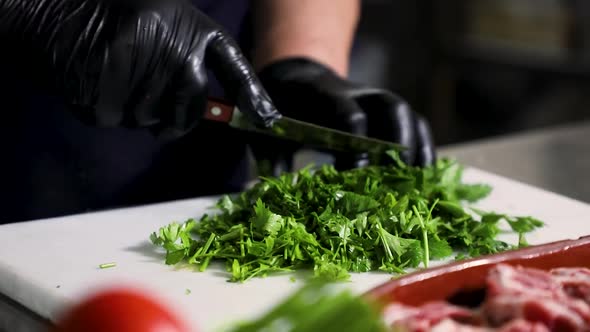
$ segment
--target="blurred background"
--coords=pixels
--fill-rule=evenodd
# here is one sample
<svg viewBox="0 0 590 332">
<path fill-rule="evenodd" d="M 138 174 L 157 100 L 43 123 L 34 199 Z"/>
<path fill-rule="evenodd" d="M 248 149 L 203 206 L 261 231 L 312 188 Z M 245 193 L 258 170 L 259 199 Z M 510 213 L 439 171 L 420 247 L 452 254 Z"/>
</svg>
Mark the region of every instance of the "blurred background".
<svg viewBox="0 0 590 332">
<path fill-rule="evenodd" d="M 438 146 L 590 119 L 590 58 L 590 1 L 584 0 L 422 0 L 414 1 L 364 0 L 363 13 L 351 65 L 351 76 L 353 80 L 390 89 L 408 100 L 413 107 L 430 119 Z"/>
</svg>

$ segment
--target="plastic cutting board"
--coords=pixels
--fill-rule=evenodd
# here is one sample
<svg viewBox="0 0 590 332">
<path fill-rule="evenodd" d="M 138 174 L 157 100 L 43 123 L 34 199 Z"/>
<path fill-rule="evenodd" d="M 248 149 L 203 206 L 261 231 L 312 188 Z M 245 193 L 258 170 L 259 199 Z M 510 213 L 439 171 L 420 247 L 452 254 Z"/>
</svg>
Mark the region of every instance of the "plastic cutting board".
<svg viewBox="0 0 590 332">
<path fill-rule="evenodd" d="M 256 279 L 240 285 L 227 282 L 228 276 L 221 265 L 202 273 L 190 269 L 167 266 L 163 263 L 163 253 L 152 246 L 148 239 L 150 233 L 172 221 L 183 221 L 190 217 L 199 217 L 215 203 L 216 198 L 201 198 L 155 205 L 0 226 L 0 292 L 15 300 L 44 317 L 53 319 L 72 302 L 87 294 L 112 285 L 127 285 L 144 289 L 167 304 L 189 323 L 203 331 L 214 331 L 237 320 L 256 317 L 299 287 L 302 280 L 291 281 L 291 275 Z M 477 205 L 481 208 L 518 215 L 531 215 L 546 222 L 548 226 L 527 237 L 531 244 L 538 244 L 590 234 L 590 205 L 475 169 L 465 171 L 465 182 L 482 182 L 492 185 L 494 190 L 490 196 Z M 391 276 L 382 273 L 353 274 L 352 282 L 341 285 L 361 293 L 389 280 Z M 109 269 L 98 269 L 99 264 L 116 261 L 117 266 Z M 505 240 L 516 241 L 514 236 L 506 235 Z"/>
</svg>

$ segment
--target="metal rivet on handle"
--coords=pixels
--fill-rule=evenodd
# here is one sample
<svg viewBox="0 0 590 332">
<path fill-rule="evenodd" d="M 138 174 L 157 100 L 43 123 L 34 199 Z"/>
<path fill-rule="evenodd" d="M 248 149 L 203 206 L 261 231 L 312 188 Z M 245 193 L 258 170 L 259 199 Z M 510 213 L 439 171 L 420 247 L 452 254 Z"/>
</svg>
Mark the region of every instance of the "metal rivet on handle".
<svg viewBox="0 0 590 332">
<path fill-rule="evenodd" d="M 216 107 L 212 107 L 210 113 L 214 116 L 220 116 L 222 114 L 222 110 L 219 107 L 215 106 Z"/>
</svg>

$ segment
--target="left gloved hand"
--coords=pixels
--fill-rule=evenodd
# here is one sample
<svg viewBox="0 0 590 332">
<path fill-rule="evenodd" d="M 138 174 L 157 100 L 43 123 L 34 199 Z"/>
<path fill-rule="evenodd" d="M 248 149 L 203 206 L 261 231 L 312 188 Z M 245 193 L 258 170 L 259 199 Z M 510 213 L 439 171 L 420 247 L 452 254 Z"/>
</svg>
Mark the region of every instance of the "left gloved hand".
<svg viewBox="0 0 590 332">
<path fill-rule="evenodd" d="M 271 97 L 277 108 L 283 115 L 316 124 L 357 134 L 390 141 L 405 145 L 408 149 L 401 153 L 402 160 L 411 165 L 424 166 L 432 163 L 435 159 L 435 149 L 429 126 L 423 117 L 412 111 L 409 105 L 397 95 L 385 90 L 361 86 L 344 79 L 323 65 L 305 58 L 291 58 L 271 64 L 259 71 L 259 78 Z M 257 160 L 270 161 L 273 175 L 277 175 L 281 172 L 291 170 L 292 156 L 297 148 L 285 142 L 270 142 L 266 139 L 251 146 Z M 366 155 L 352 155 L 334 154 L 336 168 L 343 169 L 362 166 L 368 163 Z"/>
<path fill-rule="evenodd" d="M 148 128 L 162 138 L 178 138 L 194 128 L 205 111 L 209 86 L 207 73 L 209 69 L 219 80 L 229 100 L 236 103 L 250 120 L 260 126 L 269 126 L 280 117 L 233 38 L 219 25 L 188 1 L 182 0 L 150 1 L 140 0 L 0 0 L 0 57 L 7 53 L 11 55 L 5 63 L 0 59 L 1 70 L 10 68 L 16 72 L 15 81 L 24 77 L 42 88 L 43 92 L 56 92 L 79 119 L 93 125 Z"/>
</svg>

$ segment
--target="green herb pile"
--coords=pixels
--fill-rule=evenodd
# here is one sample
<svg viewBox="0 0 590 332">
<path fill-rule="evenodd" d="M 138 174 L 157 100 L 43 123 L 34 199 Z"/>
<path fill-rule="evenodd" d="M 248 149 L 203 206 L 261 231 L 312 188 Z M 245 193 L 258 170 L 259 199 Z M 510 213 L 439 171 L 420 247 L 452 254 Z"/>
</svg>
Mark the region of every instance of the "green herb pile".
<svg viewBox="0 0 590 332">
<path fill-rule="evenodd" d="M 464 203 L 474 202 L 488 195 L 492 188 L 482 184 L 463 184 L 462 179 L 463 166 L 454 161 L 440 158 L 433 166 L 422 168 L 406 166 L 394 152 L 390 152 L 394 164 L 390 166 L 372 166 L 338 172 L 330 164 L 313 171 L 308 168 L 276 178 L 264 178 L 252 188 L 236 196 L 223 196 L 217 204 L 221 213 L 203 216 L 199 222 L 191 219 L 182 224 L 173 223 L 152 234 L 150 241 L 166 249 L 166 264 L 176 264 L 182 261 L 197 265 L 202 272 L 214 261 L 224 261 L 231 276 L 231 281 L 245 281 L 253 277 L 262 277 L 274 272 L 294 271 L 300 269 L 313 269 L 315 276 L 332 281 L 348 279 L 351 272 L 385 271 L 391 273 L 403 273 L 405 269 L 429 265 L 429 260 L 447 258 L 457 253 L 459 258 L 495 253 L 527 244 L 523 234 L 542 226 L 542 222 L 530 217 L 514 217 L 467 208 Z M 497 240 L 500 230 L 499 223 L 503 219 L 521 236 L 517 246 Z"/>
</svg>

